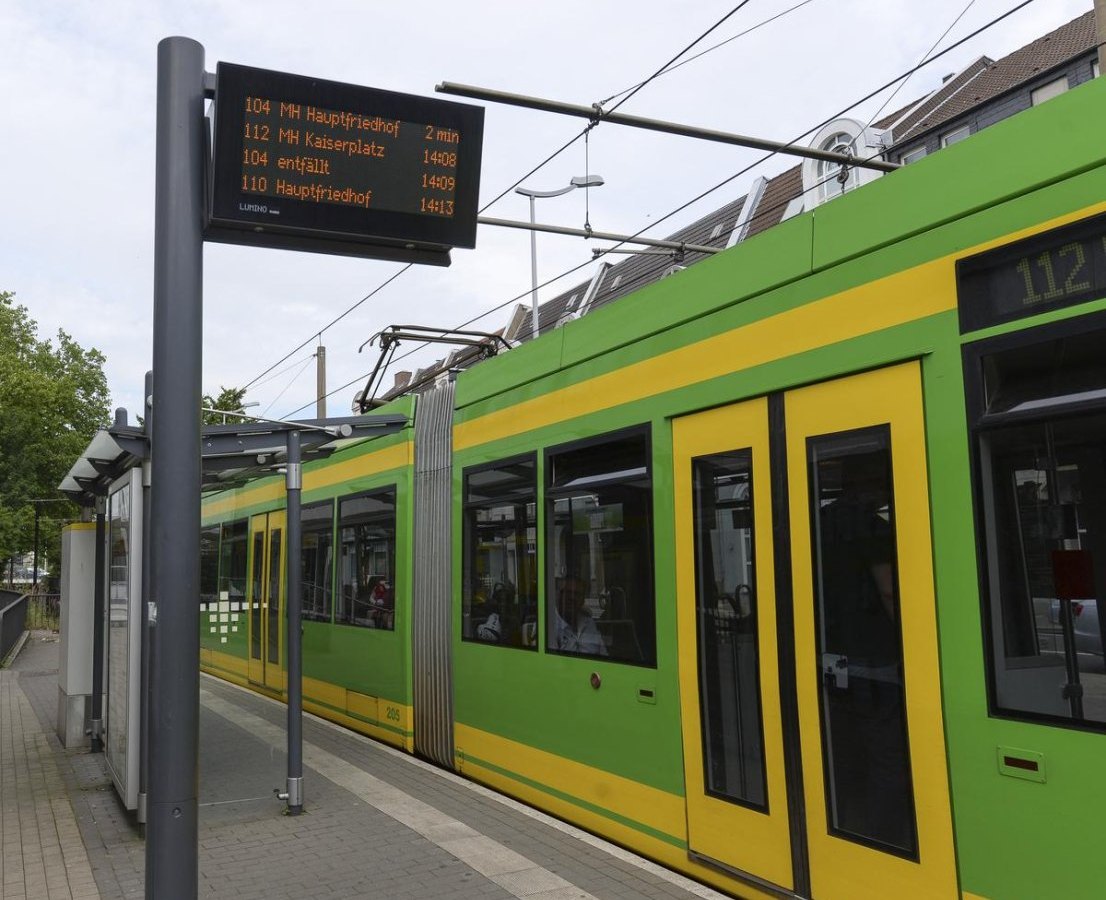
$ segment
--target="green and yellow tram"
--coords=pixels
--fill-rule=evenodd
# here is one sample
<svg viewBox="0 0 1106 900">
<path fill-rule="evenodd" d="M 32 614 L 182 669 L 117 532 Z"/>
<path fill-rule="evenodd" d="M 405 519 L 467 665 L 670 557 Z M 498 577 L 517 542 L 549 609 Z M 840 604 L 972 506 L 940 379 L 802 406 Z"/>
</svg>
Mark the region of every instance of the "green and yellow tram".
<svg viewBox="0 0 1106 900">
<path fill-rule="evenodd" d="M 1101 129 L 1106 85 L 1094 81 L 784 224 L 387 409 L 411 416 L 406 431 L 350 447 L 304 472 L 304 695 L 306 708 L 467 775 L 739 897 L 1023 899 L 1102 896 L 1094 848 L 1106 799 L 1106 675 L 1097 595 L 1106 591 L 1106 152 Z M 205 500 L 202 666 L 211 673 L 276 695 L 283 691 L 283 482 L 275 477 Z"/>
</svg>

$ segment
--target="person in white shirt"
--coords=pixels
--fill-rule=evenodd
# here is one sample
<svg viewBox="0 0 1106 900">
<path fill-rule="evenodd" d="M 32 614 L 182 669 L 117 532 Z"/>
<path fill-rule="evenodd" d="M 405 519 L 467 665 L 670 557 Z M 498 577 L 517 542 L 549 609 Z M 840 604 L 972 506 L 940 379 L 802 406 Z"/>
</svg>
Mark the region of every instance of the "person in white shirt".
<svg viewBox="0 0 1106 900">
<path fill-rule="evenodd" d="M 579 579 L 568 577 L 563 580 L 557 591 L 557 602 L 552 639 L 552 649 L 584 655 L 599 656 L 608 656 L 607 648 L 596 624 L 584 602 L 585 597 L 582 583 Z"/>
</svg>

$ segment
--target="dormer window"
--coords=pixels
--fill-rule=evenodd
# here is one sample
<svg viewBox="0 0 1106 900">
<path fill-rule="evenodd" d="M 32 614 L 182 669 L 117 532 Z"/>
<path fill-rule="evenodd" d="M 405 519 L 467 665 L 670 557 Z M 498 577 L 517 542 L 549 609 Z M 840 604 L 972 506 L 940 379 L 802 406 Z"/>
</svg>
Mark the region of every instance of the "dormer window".
<svg viewBox="0 0 1106 900">
<path fill-rule="evenodd" d="M 942 135 L 941 140 L 941 144 L 942 148 L 950 146 L 963 140 L 970 136 L 970 130 L 969 126 L 965 125 Z"/>
<path fill-rule="evenodd" d="M 1065 76 L 1044 85 L 1032 91 L 1031 96 L 1032 105 L 1036 106 L 1067 91 L 1069 87 L 1068 78 Z"/>
<path fill-rule="evenodd" d="M 841 163 L 819 160 L 817 164 L 817 174 L 820 203 L 830 199 L 856 187 L 859 183 L 856 167 L 845 167 Z M 820 144 L 819 149 L 855 157 L 854 138 L 849 133 L 842 131 L 834 134 Z"/>
<path fill-rule="evenodd" d="M 803 194 L 805 208 L 809 209 L 880 177 L 881 172 L 828 160 L 806 159 L 802 166 Z M 862 122 L 849 118 L 841 118 L 828 123 L 816 136 L 810 145 L 820 150 L 843 154 L 863 160 L 882 158 L 886 135 L 865 126 Z"/>
</svg>

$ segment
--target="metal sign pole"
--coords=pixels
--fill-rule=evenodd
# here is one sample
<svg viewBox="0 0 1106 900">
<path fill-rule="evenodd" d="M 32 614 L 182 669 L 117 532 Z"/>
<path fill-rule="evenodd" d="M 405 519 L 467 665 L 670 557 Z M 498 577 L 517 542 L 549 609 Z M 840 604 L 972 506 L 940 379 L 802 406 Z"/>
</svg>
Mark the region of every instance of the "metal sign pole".
<svg viewBox="0 0 1106 900">
<path fill-rule="evenodd" d="M 147 808 L 149 776 L 149 692 L 150 646 L 152 638 L 149 619 L 149 601 L 151 594 L 152 553 L 151 487 L 151 464 L 148 457 L 142 463 L 142 562 L 141 589 L 142 593 L 140 643 L 140 704 L 139 783 L 137 821 L 144 835 L 147 818 Z M 149 437 L 152 426 L 150 403 L 152 395 L 152 372 L 147 372 L 144 381 L 143 409 L 145 434 Z"/>
<path fill-rule="evenodd" d="M 152 570 L 149 615 L 153 645 L 150 664 L 149 755 L 145 896 L 150 900 L 194 900 L 198 893 L 198 824 L 199 619 L 198 615 L 201 464 L 200 422 L 202 346 L 202 236 L 204 165 L 204 49 L 196 40 L 171 36 L 158 44 L 155 225 L 153 369 L 157 388 L 152 409 L 151 450 L 151 530 Z"/>
<path fill-rule="evenodd" d="M 288 815 L 299 815 L 303 810 L 302 715 L 302 573 L 301 550 L 302 544 L 301 511 L 302 468 L 301 461 L 301 434 L 294 428 L 287 432 L 287 527 L 288 541 L 286 582 L 287 588 L 287 663 L 288 667 L 287 762 L 286 802 Z"/>
</svg>

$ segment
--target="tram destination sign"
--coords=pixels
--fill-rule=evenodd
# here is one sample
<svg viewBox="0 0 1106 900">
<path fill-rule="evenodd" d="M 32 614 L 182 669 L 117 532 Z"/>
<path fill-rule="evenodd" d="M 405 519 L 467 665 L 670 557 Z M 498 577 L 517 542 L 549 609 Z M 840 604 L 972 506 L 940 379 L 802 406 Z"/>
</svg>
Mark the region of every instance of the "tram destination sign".
<svg viewBox="0 0 1106 900">
<path fill-rule="evenodd" d="M 213 158 L 206 238 L 218 241 L 448 264 L 450 247 L 474 248 L 484 113 L 479 107 L 220 62 L 216 78 Z"/>
<path fill-rule="evenodd" d="M 1106 215 L 1099 215 L 961 260 L 956 264 L 960 329 L 964 333 L 1106 296 Z"/>
</svg>

